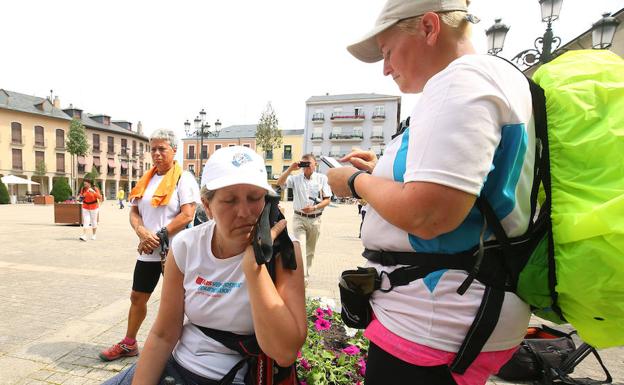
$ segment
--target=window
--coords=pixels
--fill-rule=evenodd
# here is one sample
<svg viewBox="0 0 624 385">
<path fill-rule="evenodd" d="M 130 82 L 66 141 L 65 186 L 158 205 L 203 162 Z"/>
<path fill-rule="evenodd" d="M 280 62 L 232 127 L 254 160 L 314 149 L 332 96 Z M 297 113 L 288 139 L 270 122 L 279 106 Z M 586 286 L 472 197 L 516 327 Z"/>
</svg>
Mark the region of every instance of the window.
<svg viewBox="0 0 624 385">
<path fill-rule="evenodd" d="M 359 106 L 354 108 L 354 116 L 359 117 L 364 117 L 364 111 L 363 107 Z"/>
<path fill-rule="evenodd" d="M 120 148 L 121 155 L 126 156 L 128 155 L 127 139 L 121 139 L 121 150 Z M 109 137 L 109 145 L 108 143 L 109 148 L 108 153 L 114 153 L 114 149 L 111 152 L 111 142 L 110 138 L 112 137 Z M 114 148 L 114 142 L 112 146 Z"/>
<path fill-rule="evenodd" d="M 45 163 L 45 153 L 42 151 L 35 151 L 35 162 L 36 168 L 41 162 Z"/>
<path fill-rule="evenodd" d="M 35 135 L 35 145 L 38 146 L 43 146 L 45 145 L 44 138 L 44 128 L 41 126 L 36 126 L 34 127 Z"/>
<path fill-rule="evenodd" d="M 383 131 L 382 126 L 373 126 L 371 137 L 372 138 L 378 138 L 383 139 Z"/>
<path fill-rule="evenodd" d="M 99 175 L 100 171 L 100 157 L 95 157 L 94 155 L 93 159 L 93 163 L 92 170 L 96 170 Z"/>
<path fill-rule="evenodd" d="M 243 144 L 243 148 L 244 147 L 250 148 L 251 147 L 250 144 Z"/>
<path fill-rule="evenodd" d="M 272 178 L 272 166 L 270 165 L 266 165 L 267 178 Z"/>
<path fill-rule="evenodd" d="M 312 150 L 312 154 L 316 156 L 320 156 L 321 154 L 321 146 L 313 146 Z"/>
<path fill-rule="evenodd" d="M 379 105 L 374 107 L 373 118 L 384 118 L 385 116 L 385 108 L 383 105 Z"/>
<path fill-rule="evenodd" d="M 144 152 L 144 144 L 142 143 L 140 143 L 139 148 L 140 148 L 139 152 L 140 150 L 140 155 L 142 156 Z"/>
<path fill-rule="evenodd" d="M 193 145 L 189 145 L 188 148 L 188 155 L 187 159 L 195 159 L 195 146 Z"/>
<path fill-rule="evenodd" d="M 228 144 L 228 147 L 234 147 L 237 145 L 233 144 Z"/>
<path fill-rule="evenodd" d="M 269 149 L 265 150 L 265 159 L 270 160 L 274 159 L 273 158 L 273 153 L 272 149 Z"/>
<path fill-rule="evenodd" d="M 284 165 L 282 169 L 282 172 L 286 172 L 289 168 L 289 165 Z"/>
<path fill-rule="evenodd" d="M 201 156 L 202 159 L 207 159 L 208 157 L 208 145 L 202 145 Z"/>
<path fill-rule="evenodd" d="M 292 158 L 292 145 L 284 145 L 283 159 L 286 160 L 291 160 Z"/>
<path fill-rule="evenodd" d="M 357 138 L 363 138 L 362 129 L 362 127 L 360 126 L 355 126 L 353 129 L 352 137 Z"/>
<path fill-rule="evenodd" d="M 192 164 L 188 165 L 188 171 L 192 173 L 194 176 L 195 174 L 194 166 L 195 165 Z"/>
<path fill-rule="evenodd" d="M 312 137 L 313 141 L 315 139 L 322 139 L 323 137 L 322 127 L 314 127 Z"/>
<path fill-rule="evenodd" d="M 215 144 L 215 151 L 221 149 L 222 145 L 220 144 Z"/>
<path fill-rule="evenodd" d="M 12 149 L 12 168 L 16 170 L 21 170 L 23 169 L 22 162 L 22 150 L 20 149 Z"/>
<path fill-rule="evenodd" d="M 114 137 L 110 136 L 108 136 L 107 139 L 107 153 L 109 154 L 113 154 L 115 153 L 114 142 Z M 124 148 L 127 147 L 122 145 L 123 149 Z M 127 141 L 126 142 L 127 144 Z"/>
<path fill-rule="evenodd" d="M 93 144 L 93 151 L 96 152 L 100 152 L 100 138 L 99 134 L 93 134 L 92 138 Z"/>
<path fill-rule="evenodd" d="M 137 155 L 137 144 L 135 140 L 133 140 L 132 143 L 132 155 L 135 156 Z"/>
<path fill-rule="evenodd" d="M 60 129 L 56 129 L 56 149 L 60 150 L 64 150 L 65 149 L 65 145 L 64 130 Z"/>
<path fill-rule="evenodd" d="M 56 171 L 59 172 L 64 173 L 65 171 L 65 154 L 63 153 L 57 153 L 56 156 Z"/>
<path fill-rule="evenodd" d="M 12 122 L 11 125 L 11 142 L 14 144 L 22 144 L 22 128 L 21 124 L 16 122 Z"/>
</svg>

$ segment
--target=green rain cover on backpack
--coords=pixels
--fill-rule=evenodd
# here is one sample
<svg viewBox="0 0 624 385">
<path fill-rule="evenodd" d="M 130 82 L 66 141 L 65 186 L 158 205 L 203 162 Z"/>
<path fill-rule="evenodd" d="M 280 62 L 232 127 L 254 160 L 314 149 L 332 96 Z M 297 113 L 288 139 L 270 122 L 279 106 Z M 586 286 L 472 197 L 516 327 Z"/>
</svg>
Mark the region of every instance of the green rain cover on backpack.
<svg viewBox="0 0 624 385">
<path fill-rule="evenodd" d="M 567 52 L 537 70 L 532 79 L 545 90 L 550 161 L 551 189 L 551 214 L 556 280 L 557 304 L 566 320 L 577 329 L 581 338 L 593 347 L 602 348 L 624 345 L 624 59 L 606 50 L 581 50 Z M 550 299 L 544 278 L 548 273 L 546 259 L 547 242 L 543 242 L 533 255 L 521 274 L 517 293 L 530 304 L 539 308 L 549 304 Z"/>
</svg>

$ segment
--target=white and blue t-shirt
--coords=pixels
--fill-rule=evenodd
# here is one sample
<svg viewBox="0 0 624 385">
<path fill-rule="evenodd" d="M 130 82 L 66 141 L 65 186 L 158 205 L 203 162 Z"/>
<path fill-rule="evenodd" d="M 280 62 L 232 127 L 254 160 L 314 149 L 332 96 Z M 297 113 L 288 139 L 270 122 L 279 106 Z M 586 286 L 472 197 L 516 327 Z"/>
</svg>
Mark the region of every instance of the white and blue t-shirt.
<svg viewBox="0 0 624 385">
<path fill-rule="evenodd" d="M 401 182 L 430 182 L 453 188 L 488 199 L 509 236 L 521 235 L 526 231 L 529 220 L 535 141 L 530 90 L 524 76 L 509 64 L 500 59 L 484 55 L 466 55 L 455 60 L 428 81 L 411 115 L 409 129 L 391 141 L 374 169 L 373 175 Z M 476 280 L 462 297 L 455 292 L 468 273 L 458 270 L 439 270 L 407 285 L 398 287 L 387 293 L 376 291 L 371 298 L 371 305 L 378 320 L 390 331 L 408 340 L 437 349 L 453 352 L 458 350 L 467 333 L 481 302 L 484 286 Z M 370 205 L 362 227 L 362 240 L 365 247 L 372 250 L 437 253 L 455 253 L 467 250 L 477 245 L 484 221 L 476 206 L 457 229 L 427 241 L 402 230 L 385 221 Z M 530 313 L 528 306 L 513 293 L 506 293 L 499 321 L 482 351 L 505 350 L 517 345 L 525 335 Z M 378 270 L 392 271 L 396 268 L 367 262 Z"/>
</svg>

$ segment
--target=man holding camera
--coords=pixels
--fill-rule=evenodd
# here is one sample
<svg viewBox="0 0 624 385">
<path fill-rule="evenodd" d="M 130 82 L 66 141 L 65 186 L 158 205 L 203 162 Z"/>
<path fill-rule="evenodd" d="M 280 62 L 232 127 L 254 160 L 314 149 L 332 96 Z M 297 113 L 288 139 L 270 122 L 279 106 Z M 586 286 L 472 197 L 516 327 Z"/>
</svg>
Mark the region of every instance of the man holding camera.
<svg viewBox="0 0 624 385">
<path fill-rule="evenodd" d="M 331 192 L 326 175 L 315 172 L 317 165 L 314 155 L 306 153 L 299 162 L 292 163 L 288 169 L 278 178 L 277 185 L 292 188 L 294 199 L 293 205 L 294 211 L 293 221 L 294 235 L 300 241 L 304 262 L 304 273 L 307 281 L 313 258 L 316 244 L 320 233 L 321 217 L 323 209 L 330 203 Z M 301 169 L 304 171 L 296 175 L 290 175 L 292 171 Z"/>
</svg>

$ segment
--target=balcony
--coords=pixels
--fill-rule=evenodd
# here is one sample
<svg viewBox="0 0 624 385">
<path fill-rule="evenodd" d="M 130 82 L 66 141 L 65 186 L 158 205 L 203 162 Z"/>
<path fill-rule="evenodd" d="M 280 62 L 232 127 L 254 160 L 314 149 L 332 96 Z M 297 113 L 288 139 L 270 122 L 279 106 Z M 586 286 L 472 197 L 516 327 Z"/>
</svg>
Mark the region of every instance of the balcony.
<svg viewBox="0 0 624 385">
<path fill-rule="evenodd" d="M 108 146 L 110 147 L 107 148 L 107 154 L 112 155 L 116 154 L 115 153 L 114 145 L 113 147 Z M 122 150 L 122 155 L 127 156 L 127 152 Z"/>
<path fill-rule="evenodd" d="M 92 153 L 94 154 L 98 154 L 102 152 L 101 151 L 99 145 L 96 148 L 95 145 L 92 149 Z"/>
<path fill-rule="evenodd" d="M 314 142 L 319 142 L 323 140 L 323 134 L 321 133 L 313 133 L 311 137 L 311 141 Z"/>
<path fill-rule="evenodd" d="M 336 158 L 341 158 L 345 156 L 346 154 L 345 152 L 341 151 L 330 151 L 329 156 Z"/>
<path fill-rule="evenodd" d="M 361 121 L 365 119 L 365 117 L 364 113 L 360 112 L 347 113 L 341 112 L 333 112 L 331 116 L 331 120 L 335 122 L 357 122 Z"/>
<path fill-rule="evenodd" d="M 47 140 L 45 139 L 41 141 L 39 141 L 35 140 L 34 144 L 34 148 L 46 148 L 47 146 Z"/>
<path fill-rule="evenodd" d="M 196 154 L 192 153 L 190 153 L 188 154 L 186 159 L 189 160 L 195 160 L 196 158 Z"/>
<path fill-rule="evenodd" d="M 360 141 L 363 139 L 363 135 L 361 132 L 343 133 L 339 131 L 335 131 L 331 133 L 330 138 L 331 141 L 339 142 L 354 141 Z"/>
<path fill-rule="evenodd" d="M 371 138 L 370 138 L 372 142 L 383 142 L 384 140 L 384 136 L 382 132 L 374 132 L 371 134 Z"/>
<path fill-rule="evenodd" d="M 374 113 L 371 118 L 372 118 L 373 121 L 381 121 L 385 120 L 385 113 Z"/>
<path fill-rule="evenodd" d="M 312 122 L 315 123 L 321 123 L 325 121 L 324 114 L 325 113 L 314 113 L 312 117 Z"/>
</svg>

